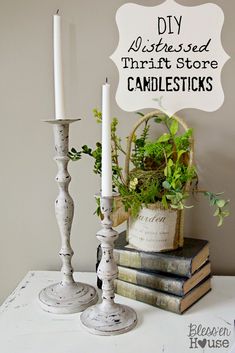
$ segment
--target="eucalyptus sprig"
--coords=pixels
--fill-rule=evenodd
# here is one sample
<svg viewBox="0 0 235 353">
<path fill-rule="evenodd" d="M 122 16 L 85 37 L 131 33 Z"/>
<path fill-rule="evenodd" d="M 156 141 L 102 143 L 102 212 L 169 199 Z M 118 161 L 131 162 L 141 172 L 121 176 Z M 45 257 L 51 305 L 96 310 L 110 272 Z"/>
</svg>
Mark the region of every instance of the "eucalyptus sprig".
<svg viewBox="0 0 235 353">
<path fill-rule="evenodd" d="M 219 197 L 224 193 L 213 193 L 208 191 L 204 191 L 206 192 L 203 192 L 205 196 L 209 198 L 209 202 L 210 206 L 215 207 L 214 217 L 218 217 L 219 220 L 217 225 L 220 226 L 222 225 L 225 217 L 229 216 L 229 210 L 227 209 L 228 203 L 229 205 L 230 200 L 225 200 Z"/>
</svg>

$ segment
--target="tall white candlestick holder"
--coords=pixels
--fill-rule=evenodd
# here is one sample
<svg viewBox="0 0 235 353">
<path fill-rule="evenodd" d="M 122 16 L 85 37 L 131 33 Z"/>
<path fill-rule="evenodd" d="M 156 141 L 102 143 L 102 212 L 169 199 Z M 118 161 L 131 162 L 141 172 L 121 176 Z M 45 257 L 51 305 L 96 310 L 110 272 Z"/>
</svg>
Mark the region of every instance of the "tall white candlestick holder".
<svg viewBox="0 0 235 353">
<path fill-rule="evenodd" d="M 113 202 L 113 197 L 101 197 L 100 204 L 101 202 L 101 211 L 104 217 L 101 223 L 103 228 L 97 234 L 97 239 L 101 242 L 102 254 L 102 258 L 97 270 L 97 275 L 102 281 L 102 303 L 90 307 L 83 312 L 80 317 L 82 323 L 89 332 L 95 334 L 104 336 L 122 334 L 134 328 L 137 322 L 137 316 L 134 310 L 127 306 L 115 303 L 114 300 L 115 296 L 114 291 L 114 279 L 117 278 L 118 271 L 117 266 L 113 257 L 113 253 L 114 241 L 118 238 L 118 234 L 112 227 L 112 222 L 110 218 Z"/>
<path fill-rule="evenodd" d="M 39 294 L 39 299 L 41 306 L 45 311 L 58 314 L 71 313 L 79 312 L 96 303 L 98 299 L 97 293 L 94 287 L 86 284 L 74 281 L 73 274 L 73 269 L 71 263 L 71 259 L 74 253 L 70 243 L 70 235 L 74 212 L 74 207 L 73 200 L 70 195 L 68 189 L 71 178 L 68 172 L 67 167 L 69 160 L 68 156 L 69 140 L 69 124 L 81 119 L 56 119 L 54 120 L 48 120 L 45 122 L 52 124 L 54 133 L 55 149 L 56 154 L 54 158 L 58 167 L 58 173 L 55 178 L 59 189 L 59 194 L 55 202 L 55 212 L 60 232 L 62 244 L 59 254 L 62 261 L 62 279 L 59 283 L 53 284 L 43 289 Z"/>
</svg>

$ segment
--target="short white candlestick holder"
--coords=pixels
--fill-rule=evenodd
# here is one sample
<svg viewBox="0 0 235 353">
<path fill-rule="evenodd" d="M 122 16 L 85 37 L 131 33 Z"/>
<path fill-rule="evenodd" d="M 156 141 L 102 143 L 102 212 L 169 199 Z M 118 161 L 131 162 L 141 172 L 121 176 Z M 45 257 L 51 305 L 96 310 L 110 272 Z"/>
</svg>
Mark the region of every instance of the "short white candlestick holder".
<svg viewBox="0 0 235 353">
<path fill-rule="evenodd" d="M 114 279 L 117 278 L 118 271 L 117 270 L 117 266 L 113 257 L 113 253 L 114 241 L 118 238 L 118 234 L 112 227 L 112 222 L 110 218 L 113 204 L 113 197 L 101 197 L 100 204 L 101 202 L 101 211 L 104 217 L 101 223 L 103 228 L 97 234 L 97 239 L 101 242 L 102 254 L 102 258 L 97 270 L 97 275 L 102 281 L 102 303 L 90 307 L 83 312 L 80 317 L 82 323 L 90 333 L 107 336 L 121 334 L 134 328 L 137 322 L 137 316 L 134 310 L 125 305 L 118 304 L 114 302 Z"/>
<path fill-rule="evenodd" d="M 74 212 L 74 204 L 68 190 L 69 185 L 71 178 L 68 172 L 67 167 L 69 160 L 68 156 L 69 140 L 69 124 L 81 119 L 57 119 L 45 121 L 53 125 L 55 148 L 55 152 L 56 154 L 54 158 L 58 166 L 58 173 L 56 176 L 56 181 L 58 184 L 59 194 L 55 202 L 55 212 L 61 236 L 62 245 L 59 254 L 62 261 L 62 280 L 58 283 L 49 286 L 43 289 L 39 294 L 39 299 L 41 307 L 48 312 L 62 314 L 79 312 L 96 303 L 98 299 L 97 293 L 94 287 L 83 283 L 75 282 L 73 276 L 73 269 L 71 263 L 71 259 L 73 255 L 73 251 L 70 242 L 70 236 Z"/>
</svg>

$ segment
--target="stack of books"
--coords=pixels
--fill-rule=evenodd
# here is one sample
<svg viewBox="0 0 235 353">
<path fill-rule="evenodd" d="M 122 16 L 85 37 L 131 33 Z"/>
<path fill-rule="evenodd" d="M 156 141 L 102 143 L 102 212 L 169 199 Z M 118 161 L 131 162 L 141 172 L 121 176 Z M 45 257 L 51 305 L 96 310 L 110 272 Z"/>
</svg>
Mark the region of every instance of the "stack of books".
<svg viewBox="0 0 235 353">
<path fill-rule="evenodd" d="M 125 232 L 122 232 L 115 244 L 114 257 L 118 266 L 118 279 L 115 280 L 115 292 L 120 295 L 133 299 L 176 313 L 181 314 L 211 290 L 211 266 L 209 260 L 209 248 L 208 241 L 200 239 L 189 238 L 185 238 L 184 247 L 176 250 L 159 253 L 141 251 L 128 246 Z M 100 246 L 97 248 L 97 267 L 101 259 L 102 252 Z M 99 289 L 103 285 L 98 278 L 97 282 Z"/>
</svg>

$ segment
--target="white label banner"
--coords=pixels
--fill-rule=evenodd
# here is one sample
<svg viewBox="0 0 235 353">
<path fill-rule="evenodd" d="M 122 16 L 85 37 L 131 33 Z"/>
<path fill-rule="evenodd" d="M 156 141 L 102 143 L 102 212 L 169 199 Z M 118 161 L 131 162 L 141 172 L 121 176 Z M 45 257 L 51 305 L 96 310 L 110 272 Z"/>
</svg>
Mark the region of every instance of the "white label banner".
<svg viewBox="0 0 235 353">
<path fill-rule="evenodd" d="M 207 111 L 215 111 L 223 104 L 224 95 L 221 83 L 221 72 L 225 63 L 229 58 L 222 46 L 221 39 L 221 32 L 224 21 L 224 14 L 220 7 L 212 3 L 189 7 L 180 5 L 173 0 L 168 0 L 160 5 L 152 7 L 147 7 L 130 3 L 125 4 L 118 9 L 116 16 L 116 20 L 119 31 L 119 42 L 117 48 L 111 57 L 119 70 L 119 82 L 116 94 L 116 101 L 121 108 L 126 111 L 134 111 L 146 108 L 155 108 L 163 110 L 170 115 L 184 108 L 195 108 Z"/>
</svg>

